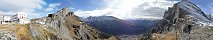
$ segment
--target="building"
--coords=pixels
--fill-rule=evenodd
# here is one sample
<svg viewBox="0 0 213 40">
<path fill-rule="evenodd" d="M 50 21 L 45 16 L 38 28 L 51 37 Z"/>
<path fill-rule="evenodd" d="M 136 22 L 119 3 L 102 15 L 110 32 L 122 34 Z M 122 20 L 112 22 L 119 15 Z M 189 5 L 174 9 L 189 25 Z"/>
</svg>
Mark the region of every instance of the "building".
<svg viewBox="0 0 213 40">
<path fill-rule="evenodd" d="M 1 13 L 0 16 L 0 24 L 3 22 L 1 22 L 3 19 L 3 17 Z"/>
<path fill-rule="evenodd" d="M 10 21 L 11 17 L 10 15 L 3 15 L 1 20 L 1 24 L 8 24 L 13 22 L 11 20 Z"/>
<path fill-rule="evenodd" d="M 27 18 L 27 14 L 24 12 L 19 12 L 16 14 L 11 16 L 5 15 L 0 15 L 2 16 L 1 23 L 2 24 L 8 24 L 13 23 L 26 24 L 30 22 Z"/>
<path fill-rule="evenodd" d="M 24 12 L 18 12 L 15 16 L 14 14 L 14 18 L 17 19 L 27 19 L 27 14 Z"/>
<path fill-rule="evenodd" d="M 29 23 L 29 20 L 27 18 L 27 14 L 24 12 L 18 12 L 17 14 L 13 15 L 11 20 L 14 22 L 18 23 L 23 24 Z"/>
</svg>

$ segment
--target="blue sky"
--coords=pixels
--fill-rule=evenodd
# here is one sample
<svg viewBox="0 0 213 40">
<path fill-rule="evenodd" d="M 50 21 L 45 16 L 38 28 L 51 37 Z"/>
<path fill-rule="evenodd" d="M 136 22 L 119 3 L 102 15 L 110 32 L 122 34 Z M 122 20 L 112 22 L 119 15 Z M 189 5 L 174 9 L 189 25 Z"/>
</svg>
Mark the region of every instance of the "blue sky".
<svg viewBox="0 0 213 40">
<path fill-rule="evenodd" d="M 44 1 L 48 4 L 55 3 L 61 3 L 61 6 L 60 4 L 59 8 L 68 7 L 72 7 L 76 9 L 87 10 L 93 10 L 102 6 L 104 5 L 101 3 L 103 1 L 99 0 L 46 0 Z M 46 5 L 46 7 L 47 7 L 47 6 Z"/>
<path fill-rule="evenodd" d="M 213 13 L 212 13 L 213 11 L 213 0 L 190 0 L 191 2 L 199 6 L 202 10 L 203 11 L 207 14 L 211 14 L 213 14 Z M 211 11 L 212 9 L 212 12 Z"/>
<path fill-rule="evenodd" d="M 44 16 L 48 14 L 48 13 L 52 13 L 57 11 L 61 9 L 66 7 L 70 8 L 71 11 L 83 10 L 87 11 L 85 10 L 92 10 L 99 9 L 105 5 L 103 4 L 102 0 L 43 0 L 45 1 L 47 5 L 43 5 L 43 8 L 48 8 L 49 5 L 47 4 L 58 4 L 56 3 L 61 4 L 55 7 L 57 8 L 53 8 L 55 9 L 47 12 L 41 9 L 37 9 L 37 10 L 40 14 L 40 16 Z"/>
<path fill-rule="evenodd" d="M 3 14 L 14 14 L 18 12 L 23 11 L 27 13 L 29 18 L 37 18 L 45 16 L 50 13 L 53 13 L 65 7 L 68 7 L 70 10 L 75 12 L 75 15 L 82 17 L 95 16 L 114 16 L 122 19 L 126 19 L 143 18 L 162 18 L 164 11 L 166 11 L 169 6 L 170 8 L 173 4 L 178 2 L 180 0 L 0 0 L 0 13 Z M 210 14 L 211 13 L 211 9 L 213 9 L 213 0 L 189 0 L 193 3 L 194 3 L 200 7 L 206 14 Z M 150 11 L 151 10 L 153 11 Z"/>
</svg>

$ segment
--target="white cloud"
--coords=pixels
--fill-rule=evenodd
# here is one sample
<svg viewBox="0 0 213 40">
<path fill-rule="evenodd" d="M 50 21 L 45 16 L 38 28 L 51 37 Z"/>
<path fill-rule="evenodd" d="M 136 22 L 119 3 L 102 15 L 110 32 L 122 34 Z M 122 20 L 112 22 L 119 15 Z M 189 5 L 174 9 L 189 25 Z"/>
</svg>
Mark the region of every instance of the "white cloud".
<svg viewBox="0 0 213 40">
<path fill-rule="evenodd" d="M 28 18 L 32 19 L 30 18 L 36 18 L 41 17 L 41 14 L 36 12 L 28 11 L 26 11 L 24 12 L 28 14 Z"/>
<path fill-rule="evenodd" d="M 49 3 L 48 8 L 44 9 L 47 13 L 48 12 L 53 10 L 58 8 L 56 7 L 62 5 L 59 3 L 52 3 L 54 4 L 50 4 Z"/>
<path fill-rule="evenodd" d="M 74 10 L 76 8 L 70 7 L 68 8 Z"/>
<path fill-rule="evenodd" d="M 173 5 L 173 4 L 177 2 L 178 1 L 174 1 L 160 0 L 104 0 L 105 6 L 105 8 L 103 9 L 99 9 L 88 11 L 76 11 L 76 13 L 75 14 L 81 17 L 96 16 L 106 15 L 110 16 L 114 16 L 122 19 L 137 18 L 161 18 L 161 15 L 162 17 L 164 11 L 169 7 Z"/>
<path fill-rule="evenodd" d="M 54 4 L 49 4 L 48 8 L 49 7 L 50 7 L 54 8 L 61 5 L 60 3 L 52 3 Z"/>
<path fill-rule="evenodd" d="M 43 4 L 44 6 L 46 3 L 42 0 L 0 0 L 0 8 L 1 6 L 0 10 L 5 11 L 20 11 L 21 9 L 21 11 L 25 10 L 29 10 L 37 8 L 35 9 L 41 9 Z"/>
<path fill-rule="evenodd" d="M 38 15 L 38 13 L 35 13 L 35 9 L 42 9 L 43 7 L 41 6 L 46 5 L 46 4 L 47 3 L 42 0 L 0 0 L 0 13 L 3 14 L 16 14 L 18 12 L 23 11 L 27 13 L 29 15 Z"/>
<path fill-rule="evenodd" d="M 45 11 L 48 12 L 54 10 L 53 8 L 46 8 Z"/>
</svg>

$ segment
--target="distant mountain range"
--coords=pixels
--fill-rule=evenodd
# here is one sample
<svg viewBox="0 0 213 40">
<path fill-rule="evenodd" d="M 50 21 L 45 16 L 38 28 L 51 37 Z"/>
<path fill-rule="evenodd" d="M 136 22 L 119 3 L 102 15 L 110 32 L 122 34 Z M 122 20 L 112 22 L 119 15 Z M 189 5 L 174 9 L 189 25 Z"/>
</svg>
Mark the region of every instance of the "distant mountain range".
<svg viewBox="0 0 213 40">
<path fill-rule="evenodd" d="M 144 19 L 132 19 L 124 20 L 111 16 L 92 16 L 85 18 L 81 18 L 83 21 L 96 28 L 101 31 L 111 34 L 116 35 L 134 35 L 141 34 L 145 32 L 151 28 L 153 27 L 151 26 L 155 24 L 159 21 L 158 20 L 154 20 Z"/>
</svg>

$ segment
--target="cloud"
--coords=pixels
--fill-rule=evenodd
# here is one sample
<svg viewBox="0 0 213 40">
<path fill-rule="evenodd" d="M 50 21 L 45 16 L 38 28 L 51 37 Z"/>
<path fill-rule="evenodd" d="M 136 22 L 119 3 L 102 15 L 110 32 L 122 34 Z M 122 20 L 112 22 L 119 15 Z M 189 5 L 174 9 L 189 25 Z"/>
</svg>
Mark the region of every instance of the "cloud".
<svg viewBox="0 0 213 40">
<path fill-rule="evenodd" d="M 0 0 L 0 8 L 1 6 L 0 10 L 3 11 L 20 11 L 21 9 L 21 11 L 25 10 L 29 10 L 37 8 L 35 9 L 42 9 L 42 5 L 47 4 L 42 0 Z"/>
<path fill-rule="evenodd" d="M 54 4 L 49 4 L 48 8 L 49 7 L 50 7 L 54 8 L 61 5 L 60 3 L 52 3 Z"/>
<path fill-rule="evenodd" d="M 162 18 L 163 17 L 163 13 L 166 11 L 168 7 L 171 7 L 174 3 L 178 3 L 175 1 L 165 1 L 161 0 L 163 1 L 157 1 L 149 2 L 145 2 L 132 10 L 131 14 L 134 15 L 141 17 L 140 16 L 144 18 Z M 156 6 L 156 4 L 157 4 L 157 5 Z"/>
<path fill-rule="evenodd" d="M 35 12 L 35 9 L 42 9 L 43 7 L 41 6 L 46 5 L 46 4 L 47 3 L 42 0 L 0 0 L 0 13 L 3 14 L 16 14 L 17 12 L 24 11 L 25 12 L 30 16 L 34 15 L 38 15 L 39 14 Z"/>
<path fill-rule="evenodd" d="M 33 18 L 37 18 L 42 16 L 40 13 L 36 12 L 28 11 L 26 11 L 24 12 L 28 14 L 28 18 L 32 19 Z"/>
<path fill-rule="evenodd" d="M 139 18 L 161 18 L 163 16 L 164 10 L 165 12 L 167 8 L 170 7 L 175 3 L 177 3 L 177 1 L 160 0 L 104 0 L 105 6 L 105 8 L 101 9 L 100 9 L 85 11 L 79 10 L 81 11 L 76 11 L 76 13 L 75 14 L 81 17 L 96 16 L 100 16 L 104 15 L 109 16 L 114 16 L 122 19 L 126 19 Z"/>
<path fill-rule="evenodd" d="M 69 8 L 69 9 L 74 10 L 76 8 L 70 7 Z"/>
<path fill-rule="evenodd" d="M 45 11 L 48 12 L 54 10 L 53 8 L 46 8 Z"/>
<path fill-rule="evenodd" d="M 182 1 L 180 0 L 165 0 L 168 1 Z"/>
<path fill-rule="evenodd" d="M 62 5 L 59 3 L 52 3 L 54 4 L 50 4 L 49 3 L 48 8 L 44 9 L 47 13 L 48 12 L 53 10 L 58 8 L 56 7 Z"/>
</svg>

